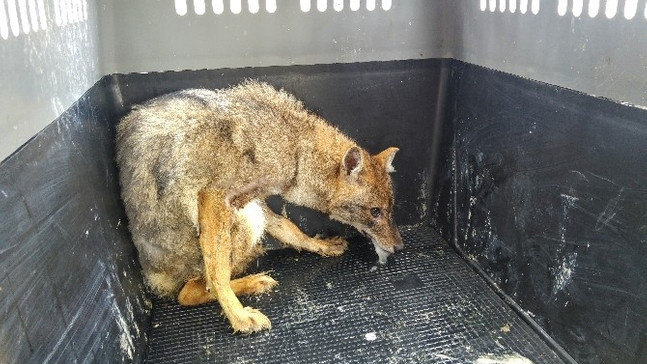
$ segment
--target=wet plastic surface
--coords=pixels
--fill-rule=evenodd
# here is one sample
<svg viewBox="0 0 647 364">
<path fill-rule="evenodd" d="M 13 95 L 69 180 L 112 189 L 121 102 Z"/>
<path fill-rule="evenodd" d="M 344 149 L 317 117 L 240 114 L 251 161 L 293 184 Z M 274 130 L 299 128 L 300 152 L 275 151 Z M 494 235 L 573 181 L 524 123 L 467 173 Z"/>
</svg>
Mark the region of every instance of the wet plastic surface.
<svg viewBox="0 0 647 364">
<path fill-rule="evenodd" d="M 273 330 L 248 336 L 234 335 L 216 303 L 195 307 L 180 307 L 174 301 L 155 299 L 147 362 L 152 363 L 196 362 L 257 363 L 347 363 L 370 362 L 393 363 L 472 363 L 481 358 L 526 358 L 535 363 L 563 363 L 557 354 L 488 286 L 486 282 L 433 231 L 426 228 L 402 228 L 405 250 L 389 258 L 389 264 L 372 270 L 376 257 L 370 244 L 362 240 L 352 241 L 349 251 L 340 258 L 325 258 L 309 253 L 299 253 L 290 249 L 270 250 L 259 262 L 255 271 L 268 271 L 280 284 L 271 294 L 242 299 L 243 304 L 258 308 L 269 317 L 273 325 Z"/>
</svg>

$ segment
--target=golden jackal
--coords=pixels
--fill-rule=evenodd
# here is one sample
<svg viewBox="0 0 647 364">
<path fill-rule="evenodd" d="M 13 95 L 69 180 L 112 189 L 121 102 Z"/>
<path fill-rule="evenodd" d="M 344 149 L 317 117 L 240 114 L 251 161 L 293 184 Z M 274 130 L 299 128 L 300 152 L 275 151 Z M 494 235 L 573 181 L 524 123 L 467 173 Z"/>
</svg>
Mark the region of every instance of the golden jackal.
<svg viewBox="0 0 647 364">
<path fill-rule="evenodd" d="M 329 214 L 331 218 L 353 226 L 372 240 L 381 263 L 403 243 L 392 217 L 394 201 L 389 173 L 393 171 L 392 161 L 398 148 L 389 148 L 373 157 L 321 118 L 307 111 L 294 96 L 263 83 L 248 81 L 238 86 L 222 90 L 186 90 L 159 97 L 133 109 L 117 126 L 117 160 L 124 204 L 146 283 L 158 295 L 177 298 L 181 305 L 194 305 L 217 300 L 235 331 L 248 333 L 271 328 L 270 320 L 258 310 L 242 306 L 237 296 L 263 293 L 271 289 L 277 282 L 264 273 L 239 277 L 250 263 L 262 253 L 260 240 L 265 230 L 286 245 L 328 256 L 338 256 L 346 250 L 347 242 L 339 237 L 320 239 L 307 236 L 287 219 L 271 211 L 264 202 L 269 195 L 280 195 L 287 201 Z"/>
</svg>

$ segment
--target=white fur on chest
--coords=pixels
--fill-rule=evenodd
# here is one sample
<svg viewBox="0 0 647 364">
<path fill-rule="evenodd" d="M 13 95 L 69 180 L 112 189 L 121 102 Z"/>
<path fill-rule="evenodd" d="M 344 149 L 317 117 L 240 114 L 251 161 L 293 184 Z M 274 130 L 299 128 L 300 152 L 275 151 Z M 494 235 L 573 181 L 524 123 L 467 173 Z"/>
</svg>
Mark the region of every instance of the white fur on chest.
<svg viewBox="0 0 647 364">
<path fill-rule="evenodd" d="M 248 228 L 251 233 L 251 239 L 253 244 L 259 243 L 264 233 L 266 224 L 266 219 L 262 208 L 258 201 L 254 200 L 243 207 L 243 208 L 236 211 L 236 215 L 246 224 Z"/>
</svg>

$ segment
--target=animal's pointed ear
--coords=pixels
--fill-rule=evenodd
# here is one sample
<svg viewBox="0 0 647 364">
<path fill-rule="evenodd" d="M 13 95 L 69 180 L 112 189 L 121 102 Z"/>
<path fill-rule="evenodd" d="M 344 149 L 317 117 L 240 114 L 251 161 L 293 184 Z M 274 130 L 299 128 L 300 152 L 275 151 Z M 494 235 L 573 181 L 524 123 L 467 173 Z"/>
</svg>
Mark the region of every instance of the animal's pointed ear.
<svg viewBox="0 0 647 364">
<path fill-rule="evenodd" d="M 396 147 L 390 147 L 379 153 L 375 157 L 385 169 L 389 173 L 395 172 L 392 162 L 396 154 L 400 149 Z"/>
<path fill-rule="evenodd" d="M 352 147 L 347 150 L 342 160 L 342 170 L 348 178 L 349 177 L 356 178 L 359 173 L 363 167 L 363 160 L 361 152 L 359 148 L 355 147 Z"/>
</svg>

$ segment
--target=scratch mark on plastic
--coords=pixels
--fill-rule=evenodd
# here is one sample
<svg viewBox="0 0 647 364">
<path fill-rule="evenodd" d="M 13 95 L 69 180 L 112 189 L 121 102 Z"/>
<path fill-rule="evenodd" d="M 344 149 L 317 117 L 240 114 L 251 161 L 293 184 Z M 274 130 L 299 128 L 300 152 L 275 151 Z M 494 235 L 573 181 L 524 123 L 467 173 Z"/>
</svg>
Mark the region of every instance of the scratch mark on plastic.
<svg viewBox="0 0 647 364">
<path fill-rule="evenodd" d="M 618 186 L 616 183 L 609 179 L 605 177 L 598 175 L 594 173 L 588 172 L 592 175 L 597 178 L 601 180 L 603 180 L 612 184 Z"/>
<path fill-rule="evenodd" d="M 606 206 L 602 212 L 598 217 L 594 229 L 595 231 L 599 231 L 605 226 L 609 226 L 609 222 L 616 216 L 619 211 L 618 204 L 621 198 L 621 196 L 625 188 L 621 188 L 616 197 L 610 200 L 609 201 Z"/>
<path fill-rule="evenodd" d="M 577 281 L 585 285 L 599 289 L 613 292 L 625 295 L 637 299 L 641 299 L 638 294 L 629 291 L 621 288 L 609 285 L 599 283 L 584 279 L 580 278 L 576 278 Z"/>
<path fill-rule="evenodd" d="M 576 170 L 572 170 L 569 172 L 574 173 L 578 175 L 583 178 L 586 182 L 589 182 L 589 179 L 581 172 Z"/>
</svg>

